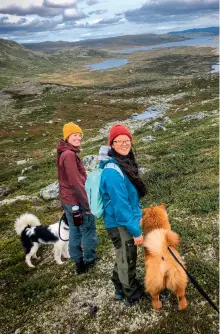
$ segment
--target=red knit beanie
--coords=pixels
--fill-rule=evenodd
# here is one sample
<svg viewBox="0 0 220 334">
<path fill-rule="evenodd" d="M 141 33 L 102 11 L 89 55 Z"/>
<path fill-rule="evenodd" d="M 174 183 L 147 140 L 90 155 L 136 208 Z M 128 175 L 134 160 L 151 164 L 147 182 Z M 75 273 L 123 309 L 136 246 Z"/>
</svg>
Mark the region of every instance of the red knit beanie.
<svg viewBox="0 0 220 334">
<path fill-rule="evenodd" d="M 110 130 L 108 140 L 108 145 L 110 146 L 115 138 L 120 135 L 126 135 L 132 140 L 133 138 L 131 132 L 124 126 L 120 124 L 117 124 L 113 126 Z"/>
</svg>

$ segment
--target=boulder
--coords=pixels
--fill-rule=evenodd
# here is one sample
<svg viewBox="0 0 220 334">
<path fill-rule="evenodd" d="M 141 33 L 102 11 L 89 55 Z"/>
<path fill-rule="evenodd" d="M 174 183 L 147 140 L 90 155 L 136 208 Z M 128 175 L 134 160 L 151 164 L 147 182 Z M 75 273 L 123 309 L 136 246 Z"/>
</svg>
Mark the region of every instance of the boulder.
<svg viewBox="0 0 220 334">
<path fill-rule="evenodd" d="M 21 175 L 23 175 L 24 173 L 28 173 L 27 172 L 32 170 L 33 168 L 33 166 L 30 166 L 25 168 L 21 171 Z"/>
<path fill-rule="evenodd" d="M 41 197 L 45 200 L 59 199 L 59 185 L 58 181 L 55 181 L 55 182 L 45 187 L 40 190 L 40 197 Z M 96 168 L 98 164 L 98 156 L 96 155 L 88 155 L 84 157 L 82 161 L 86 170 L 86 172 L 89 172 Z"/>
<path fill-rule="evenodd" d="M 0 196 L 5 196 L 9 194 L 11 189 L 10 188 L 9 186 L 3 186 L 5 185 L 1 186 L 0 187 Z"/>
<path fill-rule="evenodd" d="M 1 206 L 13 203 L 19 200 L 21 201 L 26 200 L 34 201 L 38 201 L 40 199 L 36 196 L 31 196 L 21 195 L 14 198 L 6 199 L 5 199 L 1 201 L 0 202 L 0 206 Z"/>
<path fill-rule="evenodd" d="M 139 167 L 141 168 L 138 168 L 138 170 L 141 176 L 144 175 L 147 170 L 147 169 L 143 167 Z"/>
<path fill-rule="evenodd" d="M 28 163 L 29 160 L 27 159 L 23 159 L 25 160 L 20 160 L 16 162 L 18 166 L 19 165 L 22 165 Z"/>
<path fill-rule="evenodd" d="M 161 130 L 166 131 L 166 129 L 163 125 L 163 124 L 156 122 L 155 122 L 152 127 L 153 132 L 154 131 Z"/>
<path fill-rule="evenodd" d="M 82 159 L 82 161 L 84 166 L 86 170 L 86 172 L 89 172 L 95 169 L 98 165 L 98 156 L 96 155 L 88 155 L 86 156 Z"/>
<path fill-rule="evenodd" d="M 148 142 L 157 140 L 156 139 L 156 137 L 154 136 L 149 135 L 149 136 L 142 137 L 141 140 L 144 142 Z"/>
<path fill-rule="evenodd" d="M 173 122 L 170 118 L 166 116 L 165 118 L 164 116 L 163 123 L 166 124 L 173 124 Z"/>
<path fill-rule="evenodd" d="M 20 182 L 26 179 L 28 177 L 24 176 L 19 176 L 18 178 L 18 182 Z"/>
<path fill-rule="evenodd" d="M 58 199 L 59 197 L 59 185 L 58 181 L 55 181 L 55 182 L 40 190 L 40 197 L 41 197 L 45 200 Z"/>
<path fill-rule="evenodd" d="M 209 116 L 209 115 L 202 112 L 198 112 L 200 113 L 190 114 L 192 115 L 187 115 L 182 117 L 181 120 L 185 121 L 188 120 L 197 120 L 202 119 Z"/>
</svg>

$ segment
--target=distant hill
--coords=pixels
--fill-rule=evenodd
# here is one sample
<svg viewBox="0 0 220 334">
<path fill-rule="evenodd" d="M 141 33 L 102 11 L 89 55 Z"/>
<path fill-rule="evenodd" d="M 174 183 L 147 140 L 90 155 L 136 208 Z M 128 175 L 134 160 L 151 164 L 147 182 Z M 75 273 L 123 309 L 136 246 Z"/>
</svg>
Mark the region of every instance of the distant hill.
<svg viewBox="0 0 220 334">
<path fill-rule="evenodd" d="M 219 27 L 209 27 L 205 28 L 195 28 L 181 31 L 171 32 L 169 34 L 173 35 L 177 35 L 194 34 L 200 34 L 205 35 L 203 34 L 215 35 L 219 35 Z"/>
<path fill-rule="evenodd" d="M 0 67 L 6 67 L 13 68 L 14 66 L 27 67 L 29 63 L 37 62 L 43 60 L 43 61 L 47 61 L 48 60 L 48 56 L 42 53 L 42 54 L 38 52 L 33 52 L 27 49 L 18 43 L 11 41 L 6 40 L 4 39 L 0 39 Z"/>
<path fill-rule="evenodd" d="M 0 68 L 2 69 L 22 71 L 22 70 L 26 70 L 30 67 L 33 69 L 43 63 L 44 64 L 49 63 L 49 59 L 47 55 L 43 54 L 44 53 L 35 52 L 28 50 L 24 47 L 18 43 L 11 41 L 3 39 L 0 39 Z"/>
<path fill-rule="evenodd" d="M 159 35 L 155 34 L 141 34 L 139 35 L 128 35 L 109 38 L 84 40 L 75 42 L 70 42 L 60 41 L 54 42 L 48 41 L 37 43 L 27 43 L 21 44 L 26 48 L 31 50 L 43 52 L 48 54 L 57 52 L 57 50 L 62 49 L 67 49 L 75 47 L 82 47 L 100 49 L 115 50 L 133 47 L 141 46 L 154 45 L 158 44 L 179 41 L 186 39 L 182 36 L 172 36 L 169 34 L 163 34 Z"/>
<path fill-rule="evenodd" d="M 89 48 L 84 48 L 76 47 L 69 49 L 58 49 L 56 54 L 47 54 L 30 50 L 19 44 L 13 41 L 9 41 L 4 39 L 0 39 L 0 87 L 4 87 L 14 82 L 17 82 L 25 78 L 35 77 L 40 74 L 47 73 L 53 73 L 60 70 L 68 70 L 71 66 L 75 66 L 80 62 L 84 62 L 85 57 L 88 61 L 88 62 L 98 58 L 102 59 L 108 57 L 108 58 L 115 57 L 115 55 L 105 51 Z"/>
<path fill-rule="evenodd" d="M 49 69 L 54 69 L 54 66 L 58 68 L 62 65 L 67 65 L 77 59 L 82 59 L 86 57 L 90 58 L 95 57 L 101 57 L 105 58 L 110 56 L 108 52 L 100 50 L 96 50 L 88 48 L 81 48 L 77 47 L 70 49 L 58 50 L 57 54 L 49 55 L 43 53 L 30 50 L 19 44 L 13 41 L 9 41 L 4 39 L 0 39 L 0 69 L 9 71 L 24 72 L 30 71 L 32 72 Z"/>
</svg>

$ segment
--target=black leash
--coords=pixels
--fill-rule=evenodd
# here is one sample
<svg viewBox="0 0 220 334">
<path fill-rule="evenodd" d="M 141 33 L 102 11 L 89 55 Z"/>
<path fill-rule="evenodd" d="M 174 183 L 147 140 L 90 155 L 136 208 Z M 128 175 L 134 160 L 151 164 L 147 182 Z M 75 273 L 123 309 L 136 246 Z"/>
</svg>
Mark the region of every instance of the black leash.
<svg viewBox="0 0 220 334">
<path fill-rule="evenodd" d="M 63 241 L 69 241 L 69 239 L 62 239 L 60 232 L 60 229 L 62 220 L 67 221 L 67 219 L 65 213 L 63 213 L 62 217 L 60 219 L 59 223 L 58 232 L 59 238 Z"/>
<path fill-rule="evenodd" d="M 219 309 L 218 308 L 214 303 L 203 289 L 192 275 L 187 271 L 171 249 L 169 246 L 168 249 L 171 254 L 177 262 L 183 269 L 189 278 L 192 283 L 200 293 L 208 302 L 213 308 L 215 311 L 219 313 Z"/>
</svg>

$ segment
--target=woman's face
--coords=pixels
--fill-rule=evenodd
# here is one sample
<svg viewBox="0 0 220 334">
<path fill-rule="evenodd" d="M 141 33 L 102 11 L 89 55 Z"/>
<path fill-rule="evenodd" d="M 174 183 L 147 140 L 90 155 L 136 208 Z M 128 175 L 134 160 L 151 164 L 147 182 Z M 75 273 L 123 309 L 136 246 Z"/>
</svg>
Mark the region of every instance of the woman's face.
<svg viewBox="0 0 220 334">
<path fill-rule="evenodd" d="M 118 153 L 125 156 L 130 152 L 131 148 L 131 139 L 126 135 L 120 135 L 116 137 L 115 138 L 113 141 L 112 146 L 115 150 Z"/>
<path fill-rule="evenodd" d="M 75 134 L 71 134 L 68 138 L 68 142 L 72 145 L 76 147 L 79 147 L 81 145 L 82 135 L 83 134 L 77 133 L 73 133 Z"/>
</svg>

